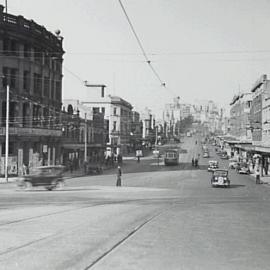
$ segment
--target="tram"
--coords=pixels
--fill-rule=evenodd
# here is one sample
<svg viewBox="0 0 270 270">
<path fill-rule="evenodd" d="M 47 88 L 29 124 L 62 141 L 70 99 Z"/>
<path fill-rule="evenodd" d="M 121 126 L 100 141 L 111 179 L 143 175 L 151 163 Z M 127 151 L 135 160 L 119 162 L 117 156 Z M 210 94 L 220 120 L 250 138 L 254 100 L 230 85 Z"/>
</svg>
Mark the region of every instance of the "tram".
<svg viewBox="0 0 270 270">
<path fill-rule="evenodd" d="M 179 163 L 179 150 L 177 149 L 168 149 L 165 151 L 164 160 L 164 164 L 168 166 L 169 165 L 178 165 Z"/>
</svg>

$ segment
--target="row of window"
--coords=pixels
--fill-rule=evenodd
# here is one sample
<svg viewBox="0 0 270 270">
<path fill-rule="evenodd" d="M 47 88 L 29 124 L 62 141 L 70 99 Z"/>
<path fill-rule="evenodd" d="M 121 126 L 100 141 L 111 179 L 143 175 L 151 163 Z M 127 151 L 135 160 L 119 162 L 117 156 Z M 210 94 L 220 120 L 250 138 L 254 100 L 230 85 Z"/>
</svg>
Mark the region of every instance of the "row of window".
<svg viewBox="0 0 270 270">
<path fill-rule="evenodd" d="M 3 54 L 8 56 L 19 57 L 29 58 L 30 59 L 32 54 L 34 62 L 35 62 L 39 64 L 45 65 L 56 71 L 61 72 L 62 66 L 62 62 L 59 56 L 51 54 L 47 51 L 44 51 L 43 49 L 36 47 L 33 48 L 30 44 L 26 43 L 23 44 L 23 51 L 21 51 L 20 47 L 20 42 L 14 39 L 4 38 L 3 41 Z"/>
<path fill-rule="evenodd" d="M 55 81 L 46 76 L 42 78 L 42 75 L 37 73 L 33 73 L 33 90 L 34 94 L 41 96 L 47 97 L 52 99 L 61 100 L 61 97 L 62 85 L 60 80 Z M 2 81 L 2 84 L 4 88 L 8 85 L 12 88 L 14 89 L 18 88 L 19 77 L 18 74 L 19 73 L 18 69 L 3 67 L 2 72 L 4 77 Z M 30 92 L 30 83 L 31 79 L 30 72 L 26 70 L 23 73 L 23 90 L 26 92 Z M 43 94 L 42 91 L 42 81 L 43 83 Z"/>
</svg>

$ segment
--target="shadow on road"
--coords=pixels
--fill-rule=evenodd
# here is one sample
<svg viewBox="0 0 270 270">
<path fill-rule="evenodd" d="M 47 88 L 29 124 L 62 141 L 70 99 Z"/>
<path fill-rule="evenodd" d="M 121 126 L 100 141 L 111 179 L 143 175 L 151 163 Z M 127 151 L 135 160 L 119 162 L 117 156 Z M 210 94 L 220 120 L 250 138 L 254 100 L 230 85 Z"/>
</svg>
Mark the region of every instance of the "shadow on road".
<svg viewBox="0 0 270 270">
<path fill-rule="evenodd" d="M 245 187 L 245 185 L 239 184 L 232 184 L 231 183 L 230 188 L 236 188 Z"/>
</svg>

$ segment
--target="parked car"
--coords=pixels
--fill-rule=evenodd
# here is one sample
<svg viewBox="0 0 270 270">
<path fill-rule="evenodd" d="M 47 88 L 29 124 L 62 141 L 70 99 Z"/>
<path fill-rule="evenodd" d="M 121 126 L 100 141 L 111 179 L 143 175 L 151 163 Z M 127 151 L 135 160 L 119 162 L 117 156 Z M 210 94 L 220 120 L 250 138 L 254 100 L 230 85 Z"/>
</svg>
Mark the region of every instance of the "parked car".
<svg viewBox="0 0 270 270">
<path fill-rule="evenodd" d="M 244 163 L 237 163 L 236 171 L 240 174 L 250 174 L 250 172 L 248 164 L 243 162 Z"/>
<path fill-rule="evenodd" d="M 229 159 L 229 168 L 231 169 L 235 169 L 237 167 L 238 161 L 238 160 L 234 158 L 230 158 L 232 159 Z"/>
<path fill-rule="evenodd" d="M 227 153 L 225 152 L 223 152 L 220 156 L 221 159 L 229 159 L 229 157 Z"/>
<path fill-rule="evenodd" d="M 212 171 L 212 172 L 217 169 L 218 169 L 219 166 L 218 161 L 214 160 L 211 160 L 210 162 L 209 160 L 208 171 Z"/>
<path fill-rule="evenodd" d="M 211 178 L 211 183 L 212 187 L 217 187 L 219 186 L 224 187 L 228 187 L 230 186 L 230 182 L 227 170 L 222 170 L 218 169 L 218 170 L 213 171 L 213 174 Z"/>
<path fill-rule="evenodd" d="M 63 166 L 57 165 L 59 166 L 42 166 L 34 168 L 32 172 L 30 174 L 26 175 L 18 179 L 17 184 L 20 187 L 26 189 L 32 189 L 32 187 L 35 187 L 40 186 L 44 187 L 48 190 L 52 190 L 56 188 L 62 188 L 64 185 L 64 181 L 62 177 L 62 173 L 63 173 L 65 167 Z"/>
<path fill-rule="evenodd" d="M 210 157 L 209 152 L 204 152 L 203 154 L 203 158 L 209 158 Z"/>
</svg>

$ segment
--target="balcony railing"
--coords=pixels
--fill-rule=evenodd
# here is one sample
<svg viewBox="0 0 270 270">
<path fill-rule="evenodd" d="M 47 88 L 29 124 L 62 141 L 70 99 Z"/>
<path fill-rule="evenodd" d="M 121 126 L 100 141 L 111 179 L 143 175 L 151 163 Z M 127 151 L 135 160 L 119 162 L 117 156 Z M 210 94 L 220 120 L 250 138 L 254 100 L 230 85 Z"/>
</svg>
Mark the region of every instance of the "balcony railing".
<svg viewBox="0 0 270 270">
<path fill-rule="evenodd" d="M 62 39 L 61 37 L 57 37 L 48 31 L 46 29 L 44 26 L 39 25 L 32 20 L 28 20 L 26 19 L 22 16 L 17 16 L 10 14 L 4 13 L 3 11 L 4 7 L 0 4 L 0 24 L 2 23 L 10 27 L 16 27 L 20 28 L 25 31 L 30 31 L 31 33 L 32 34 L 40 36 L 43 36 L 46 40 L 50 40 L 50 42 L 54 42 L 54 44 L 62 50 Z"/>
<path fill-rule="evenodd" d="M 62 136 L 62 132 L 61 130 L 40 128 L 32 128 L 14 127 L 10 127 L 9 130 L 9 135 L 28 136 L 53 136 L 58 137 Z M 0 136 L 5 136 L 6 129 L 4 128 L 6 127 L 0 127 Z"/>
</svg>

